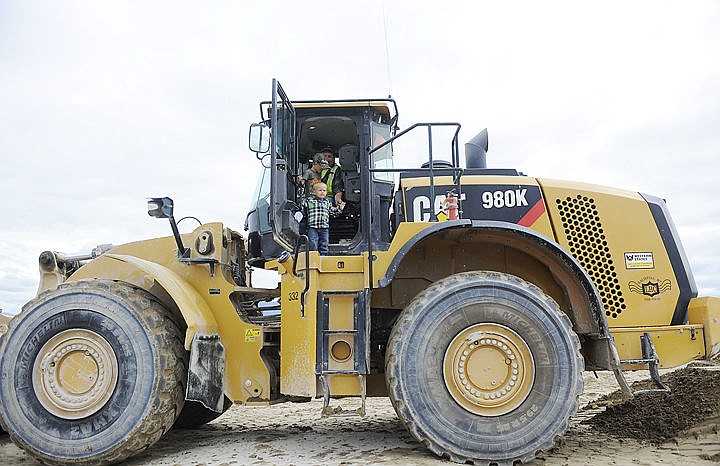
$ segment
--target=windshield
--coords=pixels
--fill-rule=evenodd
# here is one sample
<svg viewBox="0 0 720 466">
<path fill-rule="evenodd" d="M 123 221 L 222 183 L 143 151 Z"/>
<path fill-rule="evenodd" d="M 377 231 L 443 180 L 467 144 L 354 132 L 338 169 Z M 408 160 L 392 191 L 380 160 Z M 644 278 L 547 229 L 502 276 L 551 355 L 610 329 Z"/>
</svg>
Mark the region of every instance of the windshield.
<svg viewBox="0 0 720 466">
<path fill-rule="evenodd" d="M 259 200 L 268 196 L 270 192 L 270 178 L 271 172 L 269 167 L 264 167 L 261 175 L 256 186 L 252 199 L 253 207 L 256 205 Z"/>
</svg>

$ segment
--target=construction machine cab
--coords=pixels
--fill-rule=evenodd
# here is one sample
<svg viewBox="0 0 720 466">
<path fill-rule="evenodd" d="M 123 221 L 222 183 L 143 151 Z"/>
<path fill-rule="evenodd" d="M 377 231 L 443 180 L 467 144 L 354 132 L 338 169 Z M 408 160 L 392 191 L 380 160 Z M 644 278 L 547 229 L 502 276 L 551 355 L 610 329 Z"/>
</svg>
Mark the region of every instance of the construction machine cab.
<svg viewBox="0 0 720 466">
<path fill-rule="evenodd" d="M 371 170 L 392 170 L 392 145 L 388 144 L 373 153 L 369 150 L 390 139 L 397 116 L 396 103 L 391 99 L 370 99 L 323 101 L 290 101 L 277 81 L 273 79 L 273 95 L 271 100 L 260 104 L 262 122 L 250 126 L 250 147 L 262 161 L 265 170 L 259 180 L 245 225 L 248 236 L 249 264 L 261 267 L 268 260 L 278 257 L 284 250 L 291 251 L 302 241 L 299 220 L 303 193 L 297 180 L 305 171 L 314 154 L 326 147 L 333 147 L 337 153 L 338 173 L 345 184 L 344 199 L 346 206 L 342 214 L 330 222 L 330 255 L 356 254 L 373 249 L 387 249 L 390 242 L 389 215 L 394 189 L 394 175 L 391 171 L 375 172 Z"/>
</svg>

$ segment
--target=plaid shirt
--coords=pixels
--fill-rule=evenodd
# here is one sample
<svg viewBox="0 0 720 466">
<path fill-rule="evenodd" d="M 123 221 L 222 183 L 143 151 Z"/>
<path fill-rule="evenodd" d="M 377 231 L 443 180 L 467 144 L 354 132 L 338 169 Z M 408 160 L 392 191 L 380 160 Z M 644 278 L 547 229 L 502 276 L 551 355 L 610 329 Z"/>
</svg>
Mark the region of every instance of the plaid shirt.
<svg viewBox="0 0 720 466">
<path fill-rule="evenodd" d="M 340 214 L 341 211 L 338 207 L 334 206 L 329 198 L 320 199 L 315 196 L 310 196 L 303 201 L 303 205 L 307 210 L 307 226 L 311 228 L 329 228 L 329 221 L 330 215 L 334 217 Z"/>
</svg>

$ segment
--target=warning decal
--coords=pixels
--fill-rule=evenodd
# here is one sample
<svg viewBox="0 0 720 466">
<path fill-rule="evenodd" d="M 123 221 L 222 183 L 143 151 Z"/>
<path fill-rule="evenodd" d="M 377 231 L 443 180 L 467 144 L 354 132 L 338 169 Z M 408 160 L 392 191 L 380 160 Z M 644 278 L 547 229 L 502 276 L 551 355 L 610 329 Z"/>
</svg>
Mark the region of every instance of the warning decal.
<svg viewBox="0 0 720 466">
<path fill-rule="evenodd" d="M 247 329 L 245 332 L 245 342 L 255 342 L 256 338 L 260 336 L 260 328 L 256 328 L 252 329 Z"/>
</svg>

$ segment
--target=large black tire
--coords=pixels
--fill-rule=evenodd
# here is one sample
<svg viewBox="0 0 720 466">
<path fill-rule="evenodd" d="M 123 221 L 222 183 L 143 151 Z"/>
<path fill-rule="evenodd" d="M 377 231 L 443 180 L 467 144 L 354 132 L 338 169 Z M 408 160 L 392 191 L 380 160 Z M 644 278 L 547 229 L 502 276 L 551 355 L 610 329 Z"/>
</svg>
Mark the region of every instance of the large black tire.
<svg viewBox="0 0 720 466">
<path fill-rule="evenodd" d="M 188 352 L 183 347 L 183 333 L 179 319 L 148 293 L 125 283 L 101 280 L 88 280 L 63 284 L 58 289 L 43 294 L 25 306 L 21 314 L 12 320 L 9 331 L 0 342 L 0 421 L 16 444 L 44 463 L 61 465 L 72 464 L 97 465 L 115 463 L 146 449 L 169 430 L 183 406 Z"/>
<path fill-rule="evenodd" d="M 0 333 L 0 346 L 1 348 L 2 338 L 4 334 L 5 333 L 3 332 L 7 330 L 6 324 L 7 325 L 5 322 L 0 322 L 0 326 L 5 326 Z M 6 431 L 2 428 L 2 424 L 0 421 L 0 435 L 2 435 L 6 434 Z"/>
<path fill-rule="evenodd" d="M 175 422 L 172 428 L 188 429 L 195 428 L 208 423 L 216 419 L 226 412 L 232 405 L 232 401 L 226 397 L 224 399 L 223 409 L 221 413 L 216 412 L 206 407 L 200 402 L 190 400 L 186 400 L 183 408 Z"/>
<path fill-rule="evenodd" d="M 569 417 L 577 411 L 579 397 L 583 388 L 582 373 L 584 366 L 578 339 L 567 316 L 559 310 L 557 304 L 537 287 L 514 276 L 493 272 L 464 272 L 438 281 L 416 296 L 401 314 L 391 334 L 386 359 L 386 378 L 392 403 L 399 417 L 412 435 L 437 455 L 462 463 L 511 465 L 516 461 L 529 462 L 539 451 L 549 449 L 567 429 Z"/>
</svg>

